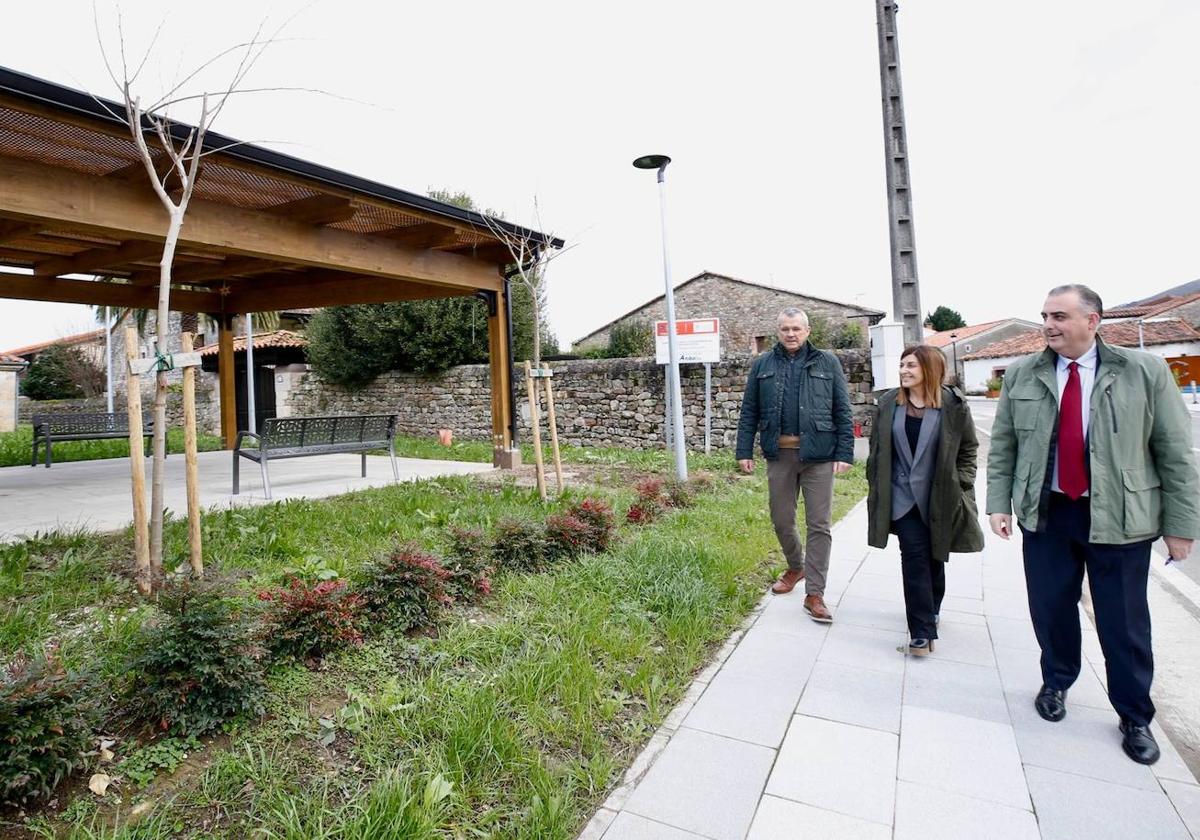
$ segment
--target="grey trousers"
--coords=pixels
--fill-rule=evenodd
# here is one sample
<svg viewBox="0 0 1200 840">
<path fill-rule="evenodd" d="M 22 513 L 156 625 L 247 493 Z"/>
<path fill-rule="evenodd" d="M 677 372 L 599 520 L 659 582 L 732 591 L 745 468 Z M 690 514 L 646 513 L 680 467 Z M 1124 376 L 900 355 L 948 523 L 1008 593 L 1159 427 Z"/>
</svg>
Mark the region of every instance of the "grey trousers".
<svg viewBox="0 0 1200 840">
<path fill-rule="evenodd" d="M 833 491 L 833 462 L 806 462 L 801 460 L 797 449 L 780 449 L 778 459 L 767 461 L 770 515 L 778 539 L 790 570 L 804 570 L 806 594 L 824 595 L 831 551 L 831 518 Z M 801 492 L 804 499 L 807 542 L 807 552 L 800 538 L 796 523 L 798 497 Z"/>
</svg>

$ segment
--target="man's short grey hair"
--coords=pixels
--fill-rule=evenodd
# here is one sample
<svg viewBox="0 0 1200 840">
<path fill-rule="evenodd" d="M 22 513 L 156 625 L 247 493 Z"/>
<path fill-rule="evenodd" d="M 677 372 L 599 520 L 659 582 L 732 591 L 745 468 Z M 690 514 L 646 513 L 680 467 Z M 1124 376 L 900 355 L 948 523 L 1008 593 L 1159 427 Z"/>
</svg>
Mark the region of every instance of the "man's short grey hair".
<svg viewBox="0 0 1200 840">
<path fill-rule="evenodd" d="M 783 320 L 787 318 L 800 318 L 804 326 L 809 326 L 809 320 L 805 311 L 797 307 L 787 307 L 780 311 L 777 320 L 777 324 L 782 324 Z"/>
<path fill-rule="evenodd" d="M 1071 292 L 1075 292 L 1079 297 L 1085 311 L 1103 314 L 1103 306 L 1101 298 L 1093 289 L 1083 284 L 1064 284 L 1051 289 L 1047 296 L 1055 296 Z"/>
</svg>

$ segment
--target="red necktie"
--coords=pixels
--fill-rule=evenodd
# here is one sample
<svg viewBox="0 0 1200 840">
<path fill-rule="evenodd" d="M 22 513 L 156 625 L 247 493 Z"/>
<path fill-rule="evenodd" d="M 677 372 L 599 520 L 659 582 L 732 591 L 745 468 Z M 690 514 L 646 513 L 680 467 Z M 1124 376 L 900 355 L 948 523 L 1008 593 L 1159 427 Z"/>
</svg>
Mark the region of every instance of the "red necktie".
<svg viewBox="0 0 1200 840">
<path fill-rule="evenodd" d="M 1077 363 L 1070 362 L 1068 378 L 1060 402 L 1057 458 L 1059 486 L 1062 491 L 1073 500 L 1081 497 L 1088 488 L 1085 459 L 1084 437 L 1082 426 L 1082 389 Z"/>
</svg>

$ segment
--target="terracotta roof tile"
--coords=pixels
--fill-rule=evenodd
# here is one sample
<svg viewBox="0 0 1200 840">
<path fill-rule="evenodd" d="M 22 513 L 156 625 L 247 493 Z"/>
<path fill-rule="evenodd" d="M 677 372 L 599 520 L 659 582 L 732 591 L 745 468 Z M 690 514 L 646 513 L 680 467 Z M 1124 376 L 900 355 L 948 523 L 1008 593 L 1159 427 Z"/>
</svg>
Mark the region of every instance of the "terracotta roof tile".
<svg viewBox="0 0 1200 840">
<path fill-rule="evenodd" d="M 924 337 L 924 344 L 939 348 L 949 346 L 954 341 L 961 341 L 991 329 L 1009 319 L 1004 319 L 955 329 L 929 333 Z M 952 340 L 952 334 L 958 337 Z"/>
<path fill-rule="evenodd" d="M 1026 355 L 1044 350 L 1046 345 L 1040 330 L 1032 330 L 1012 338 L 989 346 L 980 351 L 962 356 L 963 360 L 995 358 Z M 1181 319 L 1143 322 L 1144 344 L 1157 345 L 1181 342 L 1200 341 L 1200 333 L 1185 321 Z M 1110 345 L 1135 348 L 1139 346 L 1138 322 L 1119 322 L 1115 323 L 1102 323 L 1099 328 L 1099 336 Z"/>
<path fill-rule="evenodd" d="M 0 352 L 0 364 L 26 364 L 25 360 L 19 356 L 13 355 L 6 353 Z"/>
<path fill-rule="evenodd" d="M 303 348 L 307 346 L 307 341 L 305 337 L 298 333 L 286 330 L 280 330 L 270 333 L 254 334 L 254 348 Z M 212 343 L 198 349 L 202 356 L 216 356 L 219 351 L 219 344 Z M 233 346 L 234 352 L 244 352 L 246 344 L 245 336 L 234 337 Z"/>
</svg>

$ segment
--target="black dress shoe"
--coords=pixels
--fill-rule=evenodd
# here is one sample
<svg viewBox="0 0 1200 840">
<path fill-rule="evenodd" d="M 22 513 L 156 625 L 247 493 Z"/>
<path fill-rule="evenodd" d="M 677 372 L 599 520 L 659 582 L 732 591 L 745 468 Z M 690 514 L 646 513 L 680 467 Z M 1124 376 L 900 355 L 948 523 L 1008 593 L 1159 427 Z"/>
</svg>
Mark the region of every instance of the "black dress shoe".
<svg viewBox="0 0 1200 840">
<path fill-rule="evenodd" d="M 1039 715 L 1044 719 L 1051 722 L 1057 722 L 1062 720 L 1066 714 L 1065 702 L 1066 690 L 1053 689 L 1043 685 L 1035 700 L 1035 707 Z"/>
<path fill-rule="evenodd" d="M 1133 761 L 1146 765 L 1153 765 L 1160 757 L 1160 750 L 1148 726 L 1140 726 L 1128 721 L 1122 721 L 1120 727 L 1123 737 L 1122 745 L 1125 752 Z"/>
</svg>

